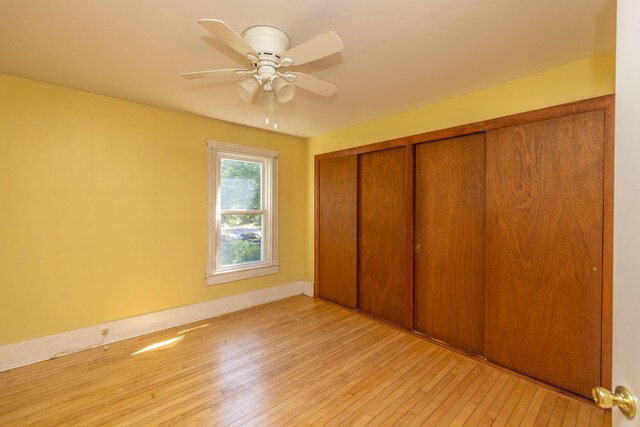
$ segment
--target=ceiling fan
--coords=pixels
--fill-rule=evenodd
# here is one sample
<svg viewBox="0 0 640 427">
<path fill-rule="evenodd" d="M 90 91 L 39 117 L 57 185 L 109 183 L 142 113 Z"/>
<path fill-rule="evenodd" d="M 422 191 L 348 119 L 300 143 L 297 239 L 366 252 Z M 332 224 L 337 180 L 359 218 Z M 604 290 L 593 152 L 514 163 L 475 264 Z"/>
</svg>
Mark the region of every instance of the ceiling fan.
<svg viewBox="0 0 640 427">
<path fill-rule="evenodd" d="M 337 92 L 338 86 L 308 74 L 288 70 L 284 68 L 311 62 L 341 51 L 345 44 L 332 30 L 312 38 L 290 49 L 288 36 L 282 31 L 274 27 L 262 25 L 248 28 L 241 36 L 219 19 L 200 19 L 198 22 L 211 33 L 247 59 L 251 67 L 244 69 L 222 69 L 183 73 L 182 76 L 189 79 L 216 77 L 248 77 L 236 85 L 236 91 L 244 101 L 253 102 L 259 89 L 263 91 L 262 104 L 267 113 L 265 124 L 269 124 L 269 113 L 275 114 L 277 104 L 290 101 L 295 93 L 295 86 L 323 96 L 330 96 Z M 274 121 L 274 128 L 277 129 L 277 122 Z"/>
</svg>

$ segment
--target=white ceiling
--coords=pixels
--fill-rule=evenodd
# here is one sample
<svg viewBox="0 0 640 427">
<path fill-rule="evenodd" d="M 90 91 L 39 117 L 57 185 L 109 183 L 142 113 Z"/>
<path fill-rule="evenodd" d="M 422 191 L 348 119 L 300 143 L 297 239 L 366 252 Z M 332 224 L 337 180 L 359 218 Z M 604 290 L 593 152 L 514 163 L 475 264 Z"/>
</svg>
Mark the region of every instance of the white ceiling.
<svg viewBox="0 0 640 427">
<path fill-rule="evenodd" d="M 466 93 L 606 51 L 615 49 L 615 0 L 251 0 L 0 0 L 0 72 L 73 88 L 256 127 L 264 127 L 264 113 L 259 105 L 246 104 L 237 96 L 231 83 L 216 79 L 190 81 L 178 76 L 184 72 L 221 68 L 245 68 L 246 60 L 215 38 L 197 23 L 198 18 L 221 19 L 239 33 L 251 26 L 261 24 L 278 27 L 289 35 L 292 47 L 324 31 L 333 30 L 343 39 L 346 48 L 340 53 L 297 68 L 339 85 L 339 93 L 327 99 L 299 89 L 293 101 L 278 107 L 279 132 L 302 136 L 311 136 Z"/>
</svg>

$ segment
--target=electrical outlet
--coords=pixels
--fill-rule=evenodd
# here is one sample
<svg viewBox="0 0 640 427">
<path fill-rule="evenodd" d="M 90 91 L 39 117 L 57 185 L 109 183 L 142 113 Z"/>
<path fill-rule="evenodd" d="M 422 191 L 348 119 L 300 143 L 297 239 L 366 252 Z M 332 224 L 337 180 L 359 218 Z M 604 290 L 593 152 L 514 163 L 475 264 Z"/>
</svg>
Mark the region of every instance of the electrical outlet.
<svg viewBox="0 0 640 427">
<path fill-rule="evenodd" d="M 105 336 L 109 334 L 109 329 L 107 328 L 103 328 L 101 332 L 103 336 Z"/>
</svg>

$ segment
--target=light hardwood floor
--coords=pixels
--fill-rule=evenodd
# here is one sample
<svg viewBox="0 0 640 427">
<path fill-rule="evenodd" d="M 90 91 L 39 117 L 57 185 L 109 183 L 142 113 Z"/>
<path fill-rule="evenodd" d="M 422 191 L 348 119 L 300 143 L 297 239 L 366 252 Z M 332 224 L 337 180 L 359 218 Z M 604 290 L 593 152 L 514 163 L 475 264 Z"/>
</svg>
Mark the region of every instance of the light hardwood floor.
<svg viewBox="0 0 640 427">
<path fill-rule="evenodd" d="M 334 305 L 303 296 L 298 296 L 231 314 L 109 345 L 107 349 L 99 348 L 0 373 L 0 425 L 205 425 L 434 425 L 607 426 L 611 424 L 609 415 L 589 405 L 474 359 L 458 354 L 398 329 Z M 183 338 L 167 346 L 133 355 L 146 346 L 182 336 Z"/>
</svg>

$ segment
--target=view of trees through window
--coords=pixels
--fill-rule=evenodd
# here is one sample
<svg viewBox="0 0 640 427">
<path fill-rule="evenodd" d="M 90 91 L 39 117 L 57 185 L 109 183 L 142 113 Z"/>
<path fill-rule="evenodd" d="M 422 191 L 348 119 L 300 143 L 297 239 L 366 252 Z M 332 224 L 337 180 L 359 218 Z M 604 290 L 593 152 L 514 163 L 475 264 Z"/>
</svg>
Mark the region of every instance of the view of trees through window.
<svg viewBox="0 0 640 427">
<path fill-rule="evenodd" d="M 221 223 L 220 246 L 221 250 L 220 259 L 223 266 L 252 262 L 261 261 L 263 257 L 262 238 L 262 228 L 264 214 L 262 210 L 262 163 L 222 158 L 220 173 Z"/>
</svg>

